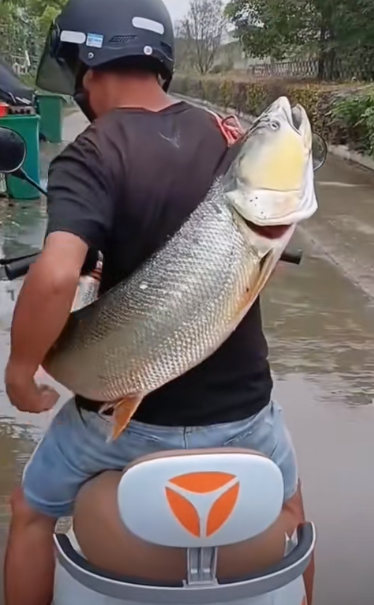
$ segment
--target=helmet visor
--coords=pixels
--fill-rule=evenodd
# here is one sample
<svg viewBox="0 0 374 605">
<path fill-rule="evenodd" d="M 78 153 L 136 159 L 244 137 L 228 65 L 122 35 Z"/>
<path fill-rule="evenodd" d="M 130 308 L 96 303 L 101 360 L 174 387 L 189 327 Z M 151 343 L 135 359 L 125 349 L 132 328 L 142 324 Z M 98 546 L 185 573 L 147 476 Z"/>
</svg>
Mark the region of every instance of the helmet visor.
<svg viewBox="0 0 374 605">
<path fill-rule="evenodd" d="M 73 96 L 76 91 L 77 78 L 81 70 L 81 63 L 79 59 L 79 45 L 60 41 L 59 30 L 57 24 L 52 24 L 47 37 L 43 53 L 39 63 L 36 79 L 36 83 L 37 87 L 47 91 Z"/>
</svg>

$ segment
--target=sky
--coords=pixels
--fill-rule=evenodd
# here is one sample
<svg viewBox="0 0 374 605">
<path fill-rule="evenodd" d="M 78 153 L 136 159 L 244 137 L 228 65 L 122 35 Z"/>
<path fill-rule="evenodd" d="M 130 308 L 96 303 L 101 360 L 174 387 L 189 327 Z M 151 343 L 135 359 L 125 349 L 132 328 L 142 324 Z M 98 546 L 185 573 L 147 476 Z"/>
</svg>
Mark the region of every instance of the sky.
<svg viewBox="0 0 374 605">
<path fill-rule="evenodd" d="M 183 18 L 187 14 L 190 3 L 190 0 L 163 0 L 167 7 L 171 15 L 172 19 L 174 23 Z M 224 0 L 225 5 L 227 0 Z"/>
<path fill-rule="evenodd" d="M 173 22 L 180 19 L 184 17 L 188 10 L 190 0 L 163 0 L 170 12 Z"/>
</svg>

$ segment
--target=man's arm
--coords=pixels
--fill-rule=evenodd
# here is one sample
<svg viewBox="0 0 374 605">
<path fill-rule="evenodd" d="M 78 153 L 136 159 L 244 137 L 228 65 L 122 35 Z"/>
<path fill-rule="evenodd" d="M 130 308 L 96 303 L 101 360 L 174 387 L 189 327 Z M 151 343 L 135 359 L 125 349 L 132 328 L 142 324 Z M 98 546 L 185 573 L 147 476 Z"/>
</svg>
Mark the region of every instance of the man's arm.
<svg viewBox="0 0 374 605">
<path fill-rule="evenodd" d="M 90 142 L 83 140 L 75 143 L 54 162 L 50 170 L 48 200 L 48 233 L 43 251 L 38 260 L 30 269 L 18 299 L 13 319 L 11 338 L 11 352 L 6 372 L 7 393 L 13 405 L 23 411 L 40 412 L 53 406 L 59 396 L 50 388 L 36 386 L 34 375 L 45 356 L 60 334 L 69 316 L 80 275 L 89 248 L 102 249 L 112 222 L 112 199 L 102 172 L 102 161 L 95 147 Z"/>
</svg>

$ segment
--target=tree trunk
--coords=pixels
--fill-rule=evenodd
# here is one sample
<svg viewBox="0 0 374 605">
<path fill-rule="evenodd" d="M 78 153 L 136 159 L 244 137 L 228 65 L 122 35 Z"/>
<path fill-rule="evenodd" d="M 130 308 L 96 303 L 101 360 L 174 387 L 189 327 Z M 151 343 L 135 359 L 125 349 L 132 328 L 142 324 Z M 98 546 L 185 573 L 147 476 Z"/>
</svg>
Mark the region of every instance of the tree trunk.
<svg viewBox="0 0 374 605">
<path fill-rule="evenodd" d="M 326 36 L 327 32 L 325 27 L 323 24 L 321 27 L 319 43 L 318 67 L 318 80 L 323 80 L 325 76 L 326 56 Z"/>
</svg>

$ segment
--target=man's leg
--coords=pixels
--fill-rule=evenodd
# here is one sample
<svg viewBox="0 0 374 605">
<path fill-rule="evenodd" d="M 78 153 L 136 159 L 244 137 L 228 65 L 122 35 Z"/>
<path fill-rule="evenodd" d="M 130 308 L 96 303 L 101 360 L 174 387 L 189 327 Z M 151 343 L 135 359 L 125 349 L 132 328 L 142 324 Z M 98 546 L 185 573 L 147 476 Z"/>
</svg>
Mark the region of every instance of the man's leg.
<svg viewBox="0 0 374 605">
<path fill-rule="evenodd" d="M 54 557 L 53 548 L 53 531 L 57 520 L 35 512 L 25 501 L 22 488 L 18 488 L 13 494 L 11 501 L 12 515 L 5 562 L 5 605 L 50 605 L 53 595 Z"/>
<path fill-rule="evenodd" d="M 71 513 L 74 499 L 81 485 L 88 477 L 82 462 L 82 450 L 85 430 L 73 402 L 68 402 L 55 417 L 45 436 L 36 448 L 24 470 L 23 485 L 14 491 L 11 500 L 12 515 L 5 559 L 4 583 L 6 605 L 50 605 L 53 595 L 54 561 L 53 533 L 58 517 L 67 516 Z"/>
<path fill-rule="evenodd" d="M 56 416 L 44 438 L 37 447 L 25 468 L 22 487 L 14 492 L 12 500 L 12 517 L 5 564 L 5 581 L 6 605 L 50 605 L 52 597 L 54 569 L 53 532 L 57 519 L 72 515 L 76 497 L 81 486 L 90 478 L 106 470 L 121 470 L 128 464 L 142 455 L 151 454 L 169 446 L 160 439 L 153 436 L 153 429 L 144 434 L 136 422 L 131 423 L 124 433 L 115 442 L 107 443 L 107 438 L 112 432 L 111 422 L 96 414 L 83 411 L 80 416 L 73 400 L 66 404 Z"/>
<path fill-rule="evenodd" d="M 285 502 L 283 509 L 287 516 L 286 525 L 286 530 L 288 535 L 292 535 L 297 526 L 306 521 L 301 488 L 301 483 L 299 482 L 297 491 L 295 495 Z M 314 580 L 315 572 L 315 567 L 314 556 L 311 562 L 304 574 L 304 580 L 307 599 L 307 604 L 312 605 L 313 599 Z"/>
</svg>

